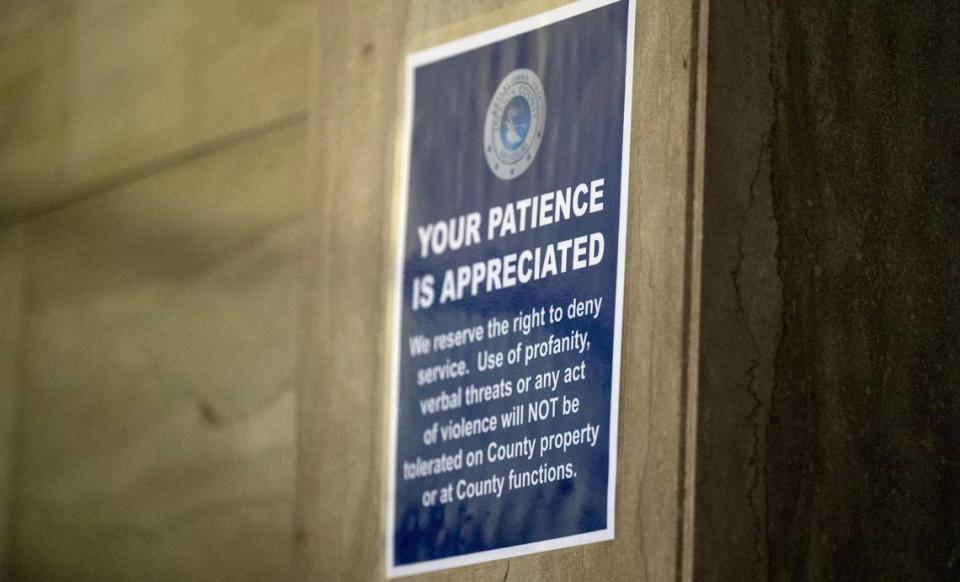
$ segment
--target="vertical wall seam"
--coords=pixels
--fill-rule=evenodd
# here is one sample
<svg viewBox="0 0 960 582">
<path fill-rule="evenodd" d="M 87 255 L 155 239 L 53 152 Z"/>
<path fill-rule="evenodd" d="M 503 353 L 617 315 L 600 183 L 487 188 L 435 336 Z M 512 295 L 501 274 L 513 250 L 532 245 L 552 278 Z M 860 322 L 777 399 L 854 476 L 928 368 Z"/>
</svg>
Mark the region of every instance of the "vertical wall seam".
<svg viewBox="0 0 960 582">
<path fill-rule="evenodd" d="M 772 360 L 771 391 L 767 405 L 767 429 L 769 430 L 775 392 L 777 388 L 777 364 L 783 351 L 786 337 L 787 313 L 787 302 L 782 255 L 783 238 L 780 229 L 780 223 L 777 216 L 774 168 L 778 144 L 780 124 L 780 103 L 782 92 L 781 80 L 778 68 L 779 62 L 777 50 L 777 9 L 776 0 L 767 0 L 768 81 L 772 90 L 771 124 L 769 128 L 769 179 L 772 219 L 777 225 L 775 260 L 776 260 L 776 276 L 781 280 L 779 326 L 779 335 Z M 771 492 L 767 457 L 765 453 L 762 473 L 765 510 L 762 542 L 766 545 L 766 570 L 767 579 L 772 579 L 773 573 L 771 554 L 773 540 L 770 529 Z M 766 433 L 767 445 L 769 447 L 769 437 Z"/>
<path fill-rule="evenodd" d="M 682 324 L 681 389 L 681 417 L 678 471 L 678 511 L 676 579 L 684 582 L 693 581 L 694 531 L 694 510 L 697 412 L 699 361 L 699 333 L 701 282 L 702 213 L 705 165 L 704 161 L 709 10 L 709 0 L 693 0 L 692 7 L 689 120 L 688 126 L 687 203 L 685 220 L 684 289 Z"/>
</svg>

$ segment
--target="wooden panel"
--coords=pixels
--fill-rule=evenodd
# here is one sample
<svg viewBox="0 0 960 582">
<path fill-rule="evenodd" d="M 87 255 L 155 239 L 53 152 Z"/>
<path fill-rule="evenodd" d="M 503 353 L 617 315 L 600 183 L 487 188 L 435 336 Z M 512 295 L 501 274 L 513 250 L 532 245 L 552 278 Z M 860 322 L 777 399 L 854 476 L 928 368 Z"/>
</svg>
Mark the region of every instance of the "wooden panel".
<svg viewBox="0 0 960 582">
<path fill-rule="evenodd" d="M 104 580 L 267 580 L 287 577 L 290 563 L 294 467 L 294 394 L 291 381 L 298 351 L 305 134 L 303 124 L 295 124 L 49 213 L 28 223 L 29 275 L 25 370 L 26 394 L 21 403 L 21 468 L 18 478 L 17 575 L 30 580 Z"/>
<path fill-rule="evenodd" d="M 88 195 L 111 184 L 116 175 L 158 162 L 187 148 L 287 116 L 304 114 L 310 31 L 308 0 L 285 0 L 265 3 L 246 0 L 217 0 L 199 3 L 188 0 L 83 1 L 42 0 L 35 6 L 17 1 L 1 10 L 0 17 L 11 16 L 11 34 L 0 41 L 0 90 L 5 105 L 0 143 L 0 221 L 49 208 L 66 198 Z"/>
<path fill-rule="evenodd" d="M 21 354 L 21 339 L 23 304 L 24 226 L 17 226 L 0 230 L 0 579 L 6 579 L 10 571 L 10 552 L 13 532 L 12 523 L 14 512 L 13 484 L 16 455 L 15 451 L 19 392 L 18 361 Z"/>
<path fill-rule="evenodd" d="M 356 2 L 342 9 L 327 4 L 318 25 L 316 53 L 322 57 L 315 72 L 313 103 L 319 113 L 312 126 L 314 185 L 309 227 L 314 236 L 307 253 L 310 273 L 306 349 L 300 386 L 297 565 L 302 579 L 374 580 L 383 578 L 384 522 L 388 323 L 388 287 L 392 273 L 392 224 L 400 101 L 401 54 L 563 4 L 539 0 L 518 3 Z M 616 541 L 420 576 L 430 580 L 663 580 L 680 577 L 684 495 L 688 333 L 696 296 L 691 290 L 696 232 L 692 145 L 696 15 L 688 4 L 638 1 L 634 122 L 628 243 Z"/>
</svg>

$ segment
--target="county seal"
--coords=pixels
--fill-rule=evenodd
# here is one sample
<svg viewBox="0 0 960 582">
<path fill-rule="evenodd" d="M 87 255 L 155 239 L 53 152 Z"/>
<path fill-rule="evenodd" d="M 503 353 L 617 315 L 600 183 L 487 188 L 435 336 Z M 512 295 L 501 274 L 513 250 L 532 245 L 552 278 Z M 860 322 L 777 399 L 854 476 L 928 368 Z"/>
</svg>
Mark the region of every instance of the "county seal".
<svg viewBox="0 0 960 582">
<path fill-rule="evenodd" d="M 546 101 L 542 84 L 538 76 L 530 69 L 520 68 L 511 72 L 500 82 L 487 109 L 484 136 L 484 149 L 487 162 L 492 172 L 500 179 L 511 180 L 522 174 L 530 165 L 536 155 L 543 138 L 546 112 Z"/>
</svg>

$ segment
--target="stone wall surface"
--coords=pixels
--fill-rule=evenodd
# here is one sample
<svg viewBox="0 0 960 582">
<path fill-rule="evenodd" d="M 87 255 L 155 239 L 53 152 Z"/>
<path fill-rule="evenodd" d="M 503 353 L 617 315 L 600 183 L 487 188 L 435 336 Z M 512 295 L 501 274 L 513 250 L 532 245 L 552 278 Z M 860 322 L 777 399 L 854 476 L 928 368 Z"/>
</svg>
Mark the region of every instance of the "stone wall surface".
<svg viewBox="0 0 960 582">
<path fill-rule="evenodd" d="M 18 372 L 20 364 L 21 348 L 20 343 L 23 308 L 24 254 L 24 228 L 20 226 L 0 228 L 0 581 L 11 568 L 11 541 L 13 533 L 13 503 L 15 482 L 19 392 Z"/>
<path fill-rule="evenodd" d="M 960 8 L 953 2 L 776 2 L 772 11 L 772 79 L 775 91 L 775 118 L 772 143 L 772 193 L 779 234 L 778 269 L 783 281 L 783 316 L 767 435 L 766 473 L 770 579 L 903 580 L 948 580 L 960 576 L 960 389 L 960 312 L 957 289 L 960 278 L 960 66 Z"/>
</svg>

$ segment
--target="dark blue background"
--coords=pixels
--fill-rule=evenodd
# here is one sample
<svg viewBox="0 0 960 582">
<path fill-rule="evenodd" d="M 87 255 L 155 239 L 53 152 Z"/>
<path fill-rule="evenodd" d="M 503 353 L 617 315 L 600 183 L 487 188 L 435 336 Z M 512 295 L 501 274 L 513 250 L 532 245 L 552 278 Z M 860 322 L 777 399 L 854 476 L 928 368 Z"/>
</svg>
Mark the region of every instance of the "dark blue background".
<svg viewBox="0 0 960 582">
<path fill-rule="evenodd" d="M 606 527 L 612 359 L 618 238 L 628 4 L 625 0 L 542 28 L 416 69 L 404 266 L 396 478 L 395 565 L 401 565 L 601 530 Z M 437 298 L 445 269 L 598 231 L 605 233 L 605 255 L 600 265 L 414 312 L 410 309 L 412 278 L 431 272 L 437 279 Z M 486 109 L 501 79 L 517 68 L 531 68 L 542 80 L 547 104 L 544 137 L 537 156 L 524 174 L 510 182 L 496 178 L 485 161 L 483 135 Z M 492 440 L 503 443 L 584 426 L 588 421 L 601 427 L 597 447 L 583 446 L 530 461 L 506 462 L 405 482 L 402 476 L 403 461 L 480 448 Z M 601 317 L 545 326 L 526 336 L 517 334 L 414 359 L 410 357 L 408 338 L 418 332 L 428 336 L 486 322 L 492 315 L 512 319 L 517 313 L 553 303 L 566 307 L 572 298 L 588 299 L 603 296 Z M 605 179 L 603 212 L 486 242 L 487 211 L 491 207 L 599 178 Z M 562 387 L 551 394 L 531 391 L 501 400 L 425 417 L 419 413 L 419 399 L 473 383 L 483 385 L 505 377 L 513 381 L 519 376 L 576 365 L 582 358 L 587 360 L 587 381 Z M 513 405 L 564 394 L 581 399 L 581 413 L 430 447 L 422 444 L 422 431 L 436 421 L 484 416 L 509 410 Z M 421 492 L 462 478 L 473 480 L 535 468 L 545 461 L 553 465 L 573 461 L 578 477 L 492 496 L 428 508 L 421 507 Z M 525 370 L 523 364 L 481 374 L 476 371 L 476 351 L 487 346 L 493 352 L 553 335 L 565 336 L 573 329 L 590 332 L 591 351 L 538 360 Z M 418 226 L 477 210 L 483 215 L 482 244 L 436 257 L 419 258 Z M 472 372 L 466 379 L 416 387 L 416 369 L 446 361 L 464 358 Z"/>
</svg>

